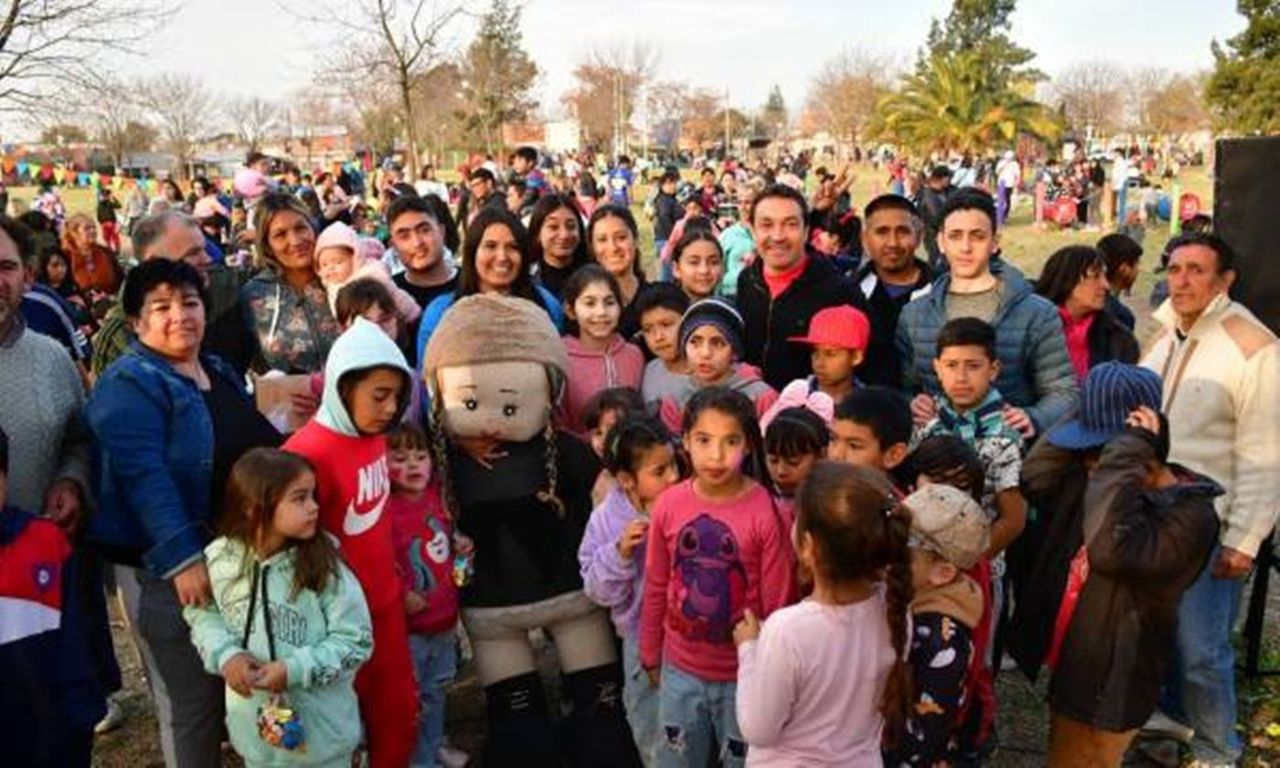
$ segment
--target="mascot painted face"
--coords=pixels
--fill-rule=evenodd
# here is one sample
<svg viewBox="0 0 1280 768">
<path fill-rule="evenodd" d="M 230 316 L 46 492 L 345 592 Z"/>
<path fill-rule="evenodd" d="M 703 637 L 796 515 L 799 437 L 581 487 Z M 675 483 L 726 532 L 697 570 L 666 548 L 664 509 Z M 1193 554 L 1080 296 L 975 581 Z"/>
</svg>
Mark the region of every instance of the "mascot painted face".
<svg viewBox="0 0 1280 768">
<path fill-rule="evenodd" d="M 542 433 L 547 427 L 553 407 L 562 391 L 563 373 L 569 365 L 563 345 L 544 310 L 523 299 L 481 293 L 457 301 L 447 312 L 448 323 L 443 323 L 428 343 L 423 364 L 424 380 L 433 402 L 433 414 L 450 437 L 524 443 Z"/>
<path fill-rule="evenodd" d="M 569 366 L 564 344 L 544 309 L 526 299 L 477 293 L 457 300 L 444 314 L 423 355 L 423 380 L 431 397 L 431 429 L 446 507 L 456 515 L 458 530 L 474 541 L 473 577 L 462 593 L 462 612 L 488 705 L 486 765 L 639 764 L 617 687 L 622 675 L 607 614 L 584 594 L 577 553 L 585 524 L 591 512 L 591 488 L 600 468 L 590 448 L 571 435 L 555 429 L 551 418 Z M 573 724 L 562 748 L 551 721 L 532 649 L 513 651 L 513 644 L 527 644 L 528 632 L 538 627 L 556 637 L 566 695 L 574 712 Z"/>
</svg>

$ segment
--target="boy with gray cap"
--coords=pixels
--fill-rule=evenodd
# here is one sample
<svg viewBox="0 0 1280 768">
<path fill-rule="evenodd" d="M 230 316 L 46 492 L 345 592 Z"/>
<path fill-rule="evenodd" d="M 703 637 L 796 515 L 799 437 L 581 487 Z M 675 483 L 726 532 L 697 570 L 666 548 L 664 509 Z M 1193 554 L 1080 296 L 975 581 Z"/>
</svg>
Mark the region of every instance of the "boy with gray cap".
<svg viewBox="0 0 1280 768">
<path fill-rule="evenodd" d="M 949 485 L 931 484 L 922 486 L 902 502 L 911 512 L 910 544 L 914 597 L 911 607 L 913 627 L 908 662 L 911 668 L 916 699 L 909 716 L 906 735 L 892 753 L 886 754 L 885 765 L 952 765 L 959 755 L 959 712 L 969 693 L 966 681 L 973 652 L 973 634 L 983 613 L 984 595 L 980 587 L 963 572 L 977 564 L 989 547 L 989 523 L 980 505 L 971 495 Z"/>
</svg>

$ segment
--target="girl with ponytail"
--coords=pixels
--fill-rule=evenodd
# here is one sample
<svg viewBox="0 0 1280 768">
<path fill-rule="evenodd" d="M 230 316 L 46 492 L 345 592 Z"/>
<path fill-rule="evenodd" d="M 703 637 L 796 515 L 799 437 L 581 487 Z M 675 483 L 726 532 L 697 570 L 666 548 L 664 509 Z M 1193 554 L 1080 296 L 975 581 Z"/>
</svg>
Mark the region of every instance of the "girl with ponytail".
<svg viewBox="0 0 1280 768">
<path fill-rule="evenodd" d="M 752 766 L 882 766 L 882 745 L 895 745 L 903 738 L 912 699 L 910 671 L 906 663 L 908 610 L 912 597 L 912 575 L 908 542 L 911 517 L 883 472 L 823 460 L 815 465 L 799 492 L 794 541 L 800 566 L 815 587 L 804 601 L 772 613 L 762 628 L 750 612 L 734 630 L 739 656 L 737 715 L 740 728 L 749 745 Z"/>
</svg>

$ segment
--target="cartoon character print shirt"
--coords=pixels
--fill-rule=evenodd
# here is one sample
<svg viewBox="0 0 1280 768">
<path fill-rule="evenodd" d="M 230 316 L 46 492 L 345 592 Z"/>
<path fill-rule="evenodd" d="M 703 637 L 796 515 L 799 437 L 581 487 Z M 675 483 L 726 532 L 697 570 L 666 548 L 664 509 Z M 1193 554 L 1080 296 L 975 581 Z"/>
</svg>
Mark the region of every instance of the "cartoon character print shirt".
<svg viewBox="0 0 1280 768">
<path fill-rule="evenodd" d="M 438 485 L 433 483 L 426 490 L 422 499 L 417 502 L 393 495 L 386 506 L 391 521 L 398 573 L 404 590 L 417 593 L 426 600 L 427 608 L 407 616 L 410 632 L 425 634 L 436 634 L 451 630 L 456 623 L 458 614 L 458 591 L 452 576 L 452 526 L 442 508 Z"/>
<path fill-rule="evenodd" d="M 911 708 L 905 737 L 896 751 L 886 754 L 885 766 L 927 766 L 931 768 L 952 765 L 958 749 L 958 715 L 965 702 L 965 680 L 972 650 L 972 635 L 970 629 L 957 620 L 940 612 L 914 613 L 909 659 L 916 699 Z"/>
<path fill-rule="evenodd" d="M 707 681 L 735 681 L 738 656 L 732 642 L 732 630 L 748 607 L 763 620 L 769 613 L 785 605 L 791 590 L 791 572 L 787 538 L 779 515 L 765 488 L 756 484 L 737 498 L 721 501 L 698 497 L 691 480 L 670 487 L 655 503 L 651 519 L 640 633 L 640 657 L 647 669 L 668 663 Z"/>
</svg>

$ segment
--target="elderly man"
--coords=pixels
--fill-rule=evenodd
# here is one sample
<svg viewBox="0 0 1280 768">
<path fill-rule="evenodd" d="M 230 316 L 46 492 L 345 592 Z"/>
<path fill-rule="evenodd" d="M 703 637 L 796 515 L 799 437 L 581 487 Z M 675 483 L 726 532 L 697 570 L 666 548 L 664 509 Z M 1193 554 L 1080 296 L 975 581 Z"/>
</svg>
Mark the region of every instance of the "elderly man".
<svg viewBox="0 0 1280 768">
<path fill-rule="evenodd" d="M 1227 243 L 1215 235 L 1189 234 L 1175 239 L 1168 247 L 1170 298 L 1154 313 L 1165 329 L 1141 364 L 1159 373 L 1163 380 L 1163 408 L 1170 422 L 1171 445 L 1170 460 L 1213 478 L 1227 490 L 1215 504 L 1222 524 L 1219 545 L 1206 569 L 1181 600 L 1177 641 L 1177 661 L 1163 705 L 1166 711 L 1194 728 L 1193 751 L 1199 765 L 1235 765 L 1243 748 L 1235 729 L 1234 658 L 1229 636 L 1247 577 L 1260 546 L 1274 527 L 1280 503 L 1280 485 L 1274 480 L 1280 468 L 1280 346 L 1275 335 L 1244 307 L 1227 295 L 1236 276 L 1233 253 Z"/>
<path fill-rule="evenodd" d="M 242 374 L 247 369 L 251 355 L 252 344 L 239 307 L 239 276 L 235 271 L 212 263 L 197 221 L 181 211 L 169 210 L 140 219 L 134 226 L 131 237 L 134 254 L 140 262 L 156 258 L 187 262 L 204 275 L 208 294 L 208 314 L 204 350 L 216 354 Z M 120 308 L 116 306 L 109 312 L 94 339 L 94 351 L 91 370 L 95 379 L 101 375 L 108 365 L 124 353 L 134 336 Z"/>
</svg>

